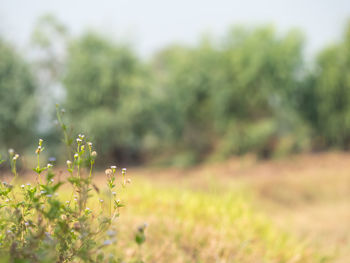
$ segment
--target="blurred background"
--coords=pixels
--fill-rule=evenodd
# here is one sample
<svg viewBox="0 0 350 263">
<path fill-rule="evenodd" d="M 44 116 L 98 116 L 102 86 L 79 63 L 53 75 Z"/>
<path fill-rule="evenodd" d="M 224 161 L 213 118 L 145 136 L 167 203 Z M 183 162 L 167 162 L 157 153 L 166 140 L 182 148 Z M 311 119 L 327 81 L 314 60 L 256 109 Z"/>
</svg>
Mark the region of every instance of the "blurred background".
<svg viewBox="0 0 350 263">
<path fill-rule="evenodd" d="M 55 157 L 60 165 L 66 161 L 60 141 L 62 137 L 56 119 L 56 103 L 65 109 L 64 119 L 71 127 L 68 132 L 74 139 L 78 133 L 84 133 L 94 144 L 98 153 L 98 165 L 102 167 L 113 164 L 133 167 L 131 175 L 138 175 L 142 183 L 131 198 L 136 206 L 126 217 L 131 223 L 145 217 L 150 223 L 150 242 L 146 244 L 150 262 L 286 262 L 349 262 L 350 258 L 350 68 L 350 0 L 269 0 L 265 1 L 193 0 L 163 1 L 109 0 L 89 1 L 0 0 L 0 153 L 5 157 L 9 148 L 13 148 L 23 156 L 20 165 L 32 162 L 38 138 L 43 138 L 46 145 L 46 158 Z M 285 229 L 299 240 L 291 245 L 275 226 Z M 261 210 L 268 215 L 271 225 L 264 224 L 256 213 Z M 254 208 L 246 211 L 247 203 Z"/>
<path fill-rule="evenodd" d="M 253 153 L 260 158 L 272 158 L 293 153 L 323 151 L 331 149 L 347 150 L 350 145 L 350 28 L 349 19 L 350 5 L 348 1 L 246 1 L 242 3 L 231 1 L 187 1 L 167 2 L 154 0 L 145 2 L 135 1 L 62 1 L 50 2 L 37 0 L 30 3 L 16 1 L 2 1 L 0 12 L 0 101 L 0 144 L 3 152 L 10 147 L 22 152 L 33 142 L 33 138 L 43 137 L 51 142 L 57 137 L 55 123 L 55 104 L 59 103 L 66 111 L 66 116 L 73 125 L 74 131 L 86 133 L 96 144 L 105 160 L 112 159 L 122 163 L 186 166 L 201 162 L 223 160 L 233 155 Z"/>
</svg>

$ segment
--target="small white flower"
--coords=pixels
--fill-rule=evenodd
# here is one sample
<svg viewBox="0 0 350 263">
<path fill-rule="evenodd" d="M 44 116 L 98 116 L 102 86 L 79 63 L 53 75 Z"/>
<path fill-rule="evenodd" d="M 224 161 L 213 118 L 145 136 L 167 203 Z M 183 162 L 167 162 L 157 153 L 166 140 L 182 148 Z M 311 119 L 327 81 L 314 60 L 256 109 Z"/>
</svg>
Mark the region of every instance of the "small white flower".
<svg viewBox="0 0 350 263">
<path fill-rule="evenodd" d="M 40 191 L 41 194 L 45 194 L 47 192 L 43 190 Z"/>
<path fill-rule="evenodd" d="M 50 179 L 50 182 L 54 182 L 54 179 Z"/>
<path fill-rule="evenodd" d="M 27 222 L 25 222 L 25 226 L 28 226 L 30 224 Z"/>
<path fill-rule="evenodd" d="M 21 187 L 22 188 L 24 188 L 26 186 L 22 184 Z"/>
<path fill-rule="evenodd" d="M 45 196 L 51 198 L 52 196 L 52 194 L 49 194 Z"/>
<path fill-rule="evenodd" d="M 73 163 L 69 160 L 66 161 L 67 166 L 69 166 Z"/>
<path fill-rule="evenodd" d="M 12 155 L 13 155 L 15 151 L 13 150 L 15 149 L 10 148 L 8 151 L 9 154 Z"/>
<path fill-rule="evenodd" d="M 116 193 L 115 190 L 114 192 L 113 190 L 112 195 L 114 195 L 115 197 Z"/>
<path fill-rule="evenodd" d="M 13 160 L 17 160 L 19 158 L 19 154 L 15 154 L 15 157 L 14 155 Z"/>
<path fill-rule="evenodd" d="M 53 166 L 53 165 L 49 163 L 48 165 L 47 163 L 47 168 L 52 168 Z"/>
<path fill-rule="evenodd" d="M 98 200 L 102 203 L 105 201 L 102 199 Z"/>
<path fill-rule="evenodd" d="M 78 201 L 75 197 L 74 201 Z"/>
<path fill-rule="evenodd" d="M 76 139 L 77 143 L 81 143 L 83 141 L 79 138 Z"/>
<path fill-rule="evenodd" d="M 79 155 L 77 154 L 79 153 L 75 153 L 74 156 L 75 159 L 77 159 Z"/>
<path fill-rule="evenodd" d="M 25 184 L 28 186 L 31 186 L 31 184 L 29 183 Z"/>
<path fill-rule="evenodd" d="M 69 204 L 71 202 L 67 201 L 66 200 L 66 204 Z"/>
<path fill-rule="evenodd" d="M 117 166 L 113 166 L 109 167 L 112 169 L 117 169 Z"/>
<path fill-rule="evenodd" d="M 92 147 L 92 142 L 88 142 L 88 144 L 87 142 L 88 146 Z"/>
</svg>

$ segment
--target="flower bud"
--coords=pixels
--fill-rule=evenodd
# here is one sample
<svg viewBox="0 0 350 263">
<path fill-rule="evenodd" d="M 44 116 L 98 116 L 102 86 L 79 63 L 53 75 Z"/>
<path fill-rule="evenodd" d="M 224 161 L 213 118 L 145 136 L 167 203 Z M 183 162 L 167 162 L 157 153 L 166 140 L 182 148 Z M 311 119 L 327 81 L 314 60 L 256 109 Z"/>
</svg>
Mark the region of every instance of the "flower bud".
<svg viewBox="0 0 350 263">
<path fill-rule="evenodd" d="M 107 169 L 106 168 L 105 173 L 107 176 L 112 176 L 113 174 L 113 173 L 112 169 Z"/>
</svg>

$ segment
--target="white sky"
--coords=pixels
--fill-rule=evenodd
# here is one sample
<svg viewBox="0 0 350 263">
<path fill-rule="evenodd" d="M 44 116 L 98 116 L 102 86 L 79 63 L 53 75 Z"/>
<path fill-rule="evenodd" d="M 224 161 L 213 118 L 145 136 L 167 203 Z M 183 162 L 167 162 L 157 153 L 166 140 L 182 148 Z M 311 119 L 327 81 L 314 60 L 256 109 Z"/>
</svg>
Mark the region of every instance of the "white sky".
<svg viewBox="0 0 350 263">
<path fill-rule="evenodd" d="M 169 43 L 175 42 L 194 43 L 203 32 L 209 31 L 216 35 L 224 33 L 231 24 L 238 24 L 258 25 L 262 23 L 274 23 L 279 31 L 285 31 L 293 27 L 300 28 L 305 34 L 307 38 L 307 53 L 312 54 L 324 46 L 333 42 L 340 38 L 346 23 L 350 17 L 350 0 L 245 0 L 241 1 L 229 0 L 110 0 L 0 0 L 0 32 L 23 47 L 27 43 L 34 23 L 39 16 L 48 12 L 54 14 L 76 34 L 81 32 L 87 28 L 99 29 L 116 37 L 128 38 L 142 55 L 148 55 Z"/>
</svg>

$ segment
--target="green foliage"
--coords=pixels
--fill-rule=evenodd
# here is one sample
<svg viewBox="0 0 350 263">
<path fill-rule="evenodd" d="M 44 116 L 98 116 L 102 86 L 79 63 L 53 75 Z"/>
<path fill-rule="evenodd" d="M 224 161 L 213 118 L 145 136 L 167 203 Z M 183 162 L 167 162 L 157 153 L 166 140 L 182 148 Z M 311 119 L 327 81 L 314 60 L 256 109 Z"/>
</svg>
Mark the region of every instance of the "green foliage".
<svg viewBox="0 0 350 263">
<path fill-rule="evenodd" d="M 116 241 L 116 233 L 113 229 L 123 204 L 117 197 L 116 191 L 126 187 L 126 169 L 122 170 L 122 181 L 117 180 L 118 169 L 114 166 L 106 170 L 108 193 L 106 197 L 108 207 L 104 206 L 102 195 L 93 182 L 93 171 L 96 155 L 91 142 L 87 142 L 84 135 L 79 134 L 76 140 L 73 160 L 67 160 L 68 178 L 58 176 L 50 163 L 42 167 L 40 156 L 44 149 L 41 138 L 35 152 L 37 156 L 37 166 L 33 170 L 36 175 L 35 183 L 19 184 L 16 169 L 16 163 L 20 156 L 13 151 L 9 151 L 12 169 L 14 176 L 10 183 L 4 182 L 0 183 L 0 255 L 8 262 L 120 262 L 119 258 L 115 258 L 111 253 L 109 257 L 105 257 L 106 249 Z M 101 209 L 90 209 L 87 205 L 93 205 L 93 199 L 99 199 Z M 72 189 L 70 196 L 59 196 L 67 193 L 67 187 Z M 60 190 L 64 184 L 66 191 Z M 96 193 L 92 193 L 95 188 Z"/>
<path fill-rule="evenodd" d="M 89 32 L 77 37 L 68 37 L 67 28 L 52 16 L 44 16 L 39 21 L 33 35 L 33 39 L 39 59 L 33 64 L 40 83 L 36 88 L 27 65 L 19 55 L 4 41 L 0 41 L 0 122 L 0 147 L 25 145 L 36 130 L 47 131 L 47 138 L 55 138 L 50 125 L 52 101 L 62 99 L 75 129 L 91 135 L 103 157 L 100 162 L 105 163 L 112 159 L 118 162 L 135 162 L 151 161 L 155 163 L 185 166 L 202 161 L 226 158 L 231 155 L 252 152 L 264 158 L 318 148 L 325 149 L 332 147 L 348 149 L 350 145 L 350 94 L 347 89 L 349 85 L 350 45 L 350 28 L 346 32 L 343 42 L 321 52 L 316 62 L 315 68 L 308 74 L 303 57 L 303 36 L 299 31 L 292 30 L 284 34 L 279 33 L 271 26 L 253 28 L 245 27 L 233 27 L 221 38 L 204 37 L 194 46 L 171 45 L 158 52 L 145 63 L 125 44 L 119 43 L 97 33 Z M 37 126 L 35 110 L 38 105 L 46 114 Z M 66 132 L 65 142 L 72 145 L 67 136 L 73 132 L 60 125 Z M 65 96 L 59 96 L 60 87 L 64 89 Z"/>
<path fill-rule="evenodd" d="M 312 125 L 317 140 L 315 142 L 317 148 L 324 148 L 334 146 L 344 149 L 349 149 L 350 145 L 350 53 L 350 24 L 349 24 L 344 35 L 342 42 L 336 45 L 330 47 L 322 51 L 319 55 L 317 60 L 315 72 L 311 74 L 305 82 L 304 89 L 302 93 L 301 106 L 302 110 L 300 111 Z"/>
<path fill-rule="evenodd" d="M 235 27 L 218 43 L 210 39 L 204 39 L 197 47 L 191 48 L 173 46 L 158 53 L 153 62 L 157 87 L 160 92 L 164 110 L 158 113 L 163 122 L 164 140 L 174 142 L 169 147 L 175 147 L 180 150 L 190 149 L 201 159 L 211 152 L 227 155 L 244 153 L 250 151 L 255 151 L 264 155 L 271 155 L 282 136 L 289 132 L 293 133 L 296 129 L 290 129 L 298 120 L 294 118 L 285 119 L 280 117 L 288 114 L 295 117 L 294 107 L 296 103 L 295 92 L 303 65 L 302 52 L 303 40 L 299 32 L 292 31 L 284 36 L 278 36 L 272 27 L 257 28 L 253 30 L 239 27 Z"/>
<path fill-rule="evenodd" d="M 291 31 L 284 35 L 278 35 L 272 27 L 263 27 L 255 29 L 235 27 L 219 41 L 204 37 L 199 44 L 193 47 L 179 46 L 171 46 L 157 53 L 152 59 L 147 71 L 130 49 L 93 33 L 86 34 L 72 41 L 68 54 L 67 73 L 63 82 L 67 91 L 66 106 L 71 118 L 79 129 L 90 133 L 101 146 L 100 150 L 105 156 L 122 157 L 134 160 L 145 152 L 150 156 L 161 156 L 165 153 L 171 164 L 185 166 L 209 158 L 222 158 L 234 154 L 243 154 L 253 150 L 263 157 L 268 157 L 278 152 L 284 136 L 289 136 L 289 143 L 283 146 L 285 153 L 306 149 L 308 144 L 301 145 L 298 140 L 309 135 L 306 123 L 301 120 L 296 110 L 298 89 L 304 64 L 302 56 L 303 38 L 299 32 Z"/>
<path fill-rule="evenodd" d="M 67 73 L 64 80 L 67 93 L 65 105 L 76 127 L 91 134 L 99 146 L 100 152 L 108 153 L 119 158 L 131 159 L 134 153 L 140 151 L 142 138 L 148 125 L 147 120 L 148 94 L 146 90 L 147 86 L 143 81 L 144 72 L 138 60 L 131 50 L 125 46 L 115 44 L 111 41 L 93 33 L 88 33 L 73 41 L 68 49 Z"/>
<path fill-rule="evenodd" d="M 11 148 L 9 146 L 18 148 L 28 146 L 33 135 L 36 131 L 37 111 L 40 102 L 36 100 L 35 93 L 35 84 L 34 79 L 28 65 L 18 53 L 10 44 L 0 37 L 0 150 Z"/>
<path fill-rule="evenodd" d="M 146 241 L 145 232 L 145 228 L 147 227 L 146 223 L 145 225 L 143 225 L 139 227 L 138 227 L 137 231 L 135 235 L 135 239 L 136 243 L 140 246 Z"/>
</svg>

